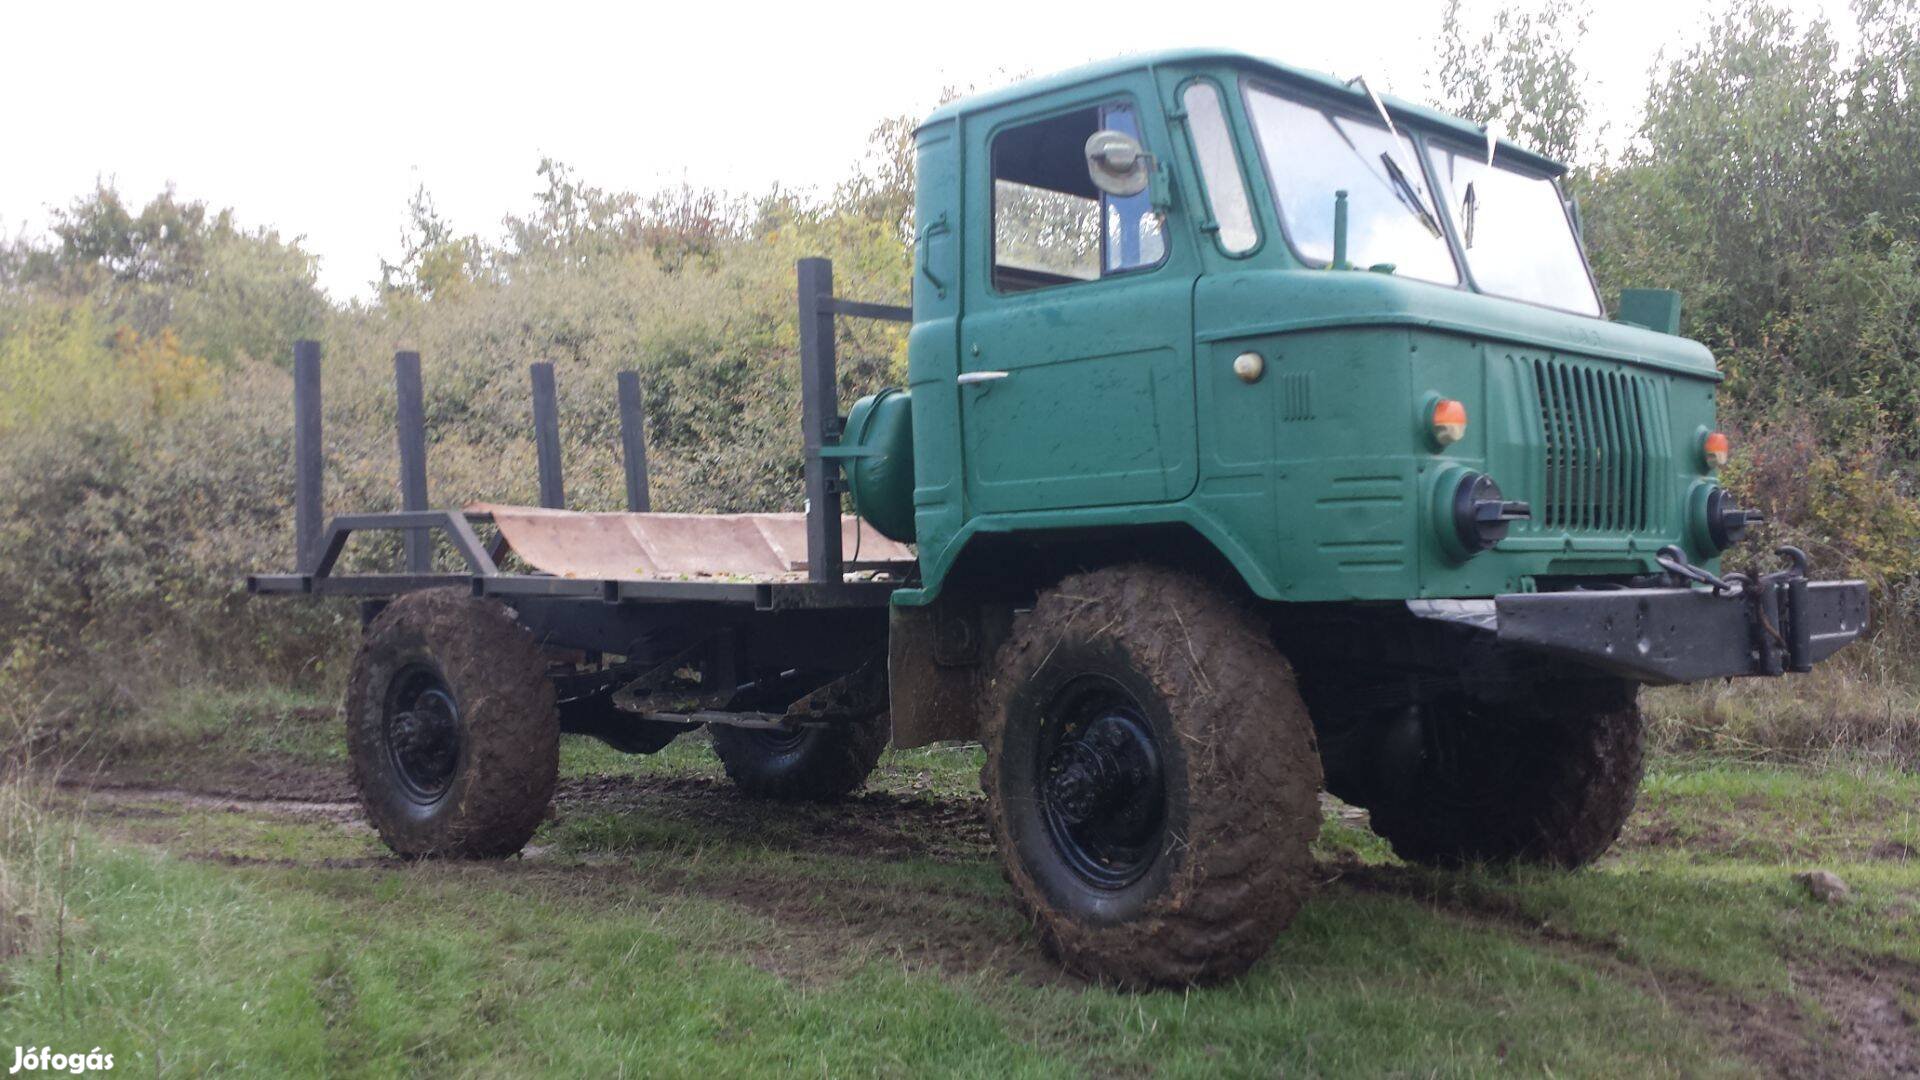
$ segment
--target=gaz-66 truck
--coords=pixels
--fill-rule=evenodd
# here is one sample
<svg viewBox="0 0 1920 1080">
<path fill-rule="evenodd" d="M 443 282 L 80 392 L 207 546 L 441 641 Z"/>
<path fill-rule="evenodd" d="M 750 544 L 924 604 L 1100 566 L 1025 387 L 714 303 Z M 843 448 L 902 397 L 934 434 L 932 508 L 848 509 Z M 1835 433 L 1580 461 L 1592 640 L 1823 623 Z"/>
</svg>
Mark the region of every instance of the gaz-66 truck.
<svg viewBox="0 0 1920 1080">
<path fill-rule="evenodd" d="M 1800 551 L 1740 574 L 1720 565 L 1755 520 L 1716 479 L 1730 443 L 1716 428 L 1714 358 L 1678 331 L 1677 295 L 1629 289 L 1606 318 L 1555 163 L 1459 119 L 1263 59 L 1195 50 L 1106 62 L 943 106 L 919 127 L 911 309 L 836 297 L 824 259 L 799 264 L 805 514 L 692 515 L 649 512 L 637 382 L 621 376 L 628 511 L 565 510 L 551 367 L 533 365 L 533 412 L 543 506 L 429 508 L 417 354 L 397 356 L 402 511 L 323 517 L 318 346 L 295 347 L 298 572 L 252 577 L 255 593 L 361 597 L 367 624 L 344 704 L 355 784 L 382 839 L 401 856 L 496 857 L 520 850 L 548 810 L 563 732 L 644 754 L 703 727 L 733 783 L 753 798 L 833 800 L 859 787 L 885 748 L 978 739 L 989 822 L 1013 897 L 1048 950 L 1072 972 L 1125 985 L 1188 984 L 1237 975 L 1263 955 L 1308 893 L 1322 789 L 1370 811 L 1372 827 L 1409 861 L 1531 862 L 1575 869 L 1603 854 L 1623 826 L 1643 771 L 1639 686 L 1805 671 L 1865 631 L 1868 591 L 1860 581 L 1811 581 Z M 846 317 L 910 320 L 908 383 L 838 409 L 834 325 Z M 405 570 L 349 574 L 339 560 L 352 535 L 384 529 L 405 536 Z"/>
</svg>

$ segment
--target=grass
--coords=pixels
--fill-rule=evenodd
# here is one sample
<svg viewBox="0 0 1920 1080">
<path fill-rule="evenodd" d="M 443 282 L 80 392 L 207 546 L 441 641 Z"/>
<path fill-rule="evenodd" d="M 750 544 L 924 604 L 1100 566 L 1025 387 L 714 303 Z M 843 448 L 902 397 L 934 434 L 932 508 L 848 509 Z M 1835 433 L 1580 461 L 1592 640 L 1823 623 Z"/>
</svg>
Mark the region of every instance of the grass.
<svg viewBox="0 0 1920 1080">
<path fill-rule="evenodd" d="M 87 730 L 84 740 L 70 750 L 75 766 L 84 771 L 104 766 L 121 775 L 137 774 L 154 782 L 193 780 L 203 772 L 228 776 L 249 763 L 290 762 L 313 767 L 345 769 L 346 748 L 337 726 L 337 702 L 332 696 L 272 687 L 241 691 L 211 688 L 192 688 L 164 691 L 165 698 L 108 724 Z"/>
<path fill-rule="evenodd" d="M 1859 762 L 1909 769 L 1920 768 L 1920 657 L 1920 649 L 1896 633 L 1859 643 L 1808 673 L 1787 679 L 1744 679 L 1712 681 L 1650 691 L 1641 697 L 1653 740 L 1665 749 L 1686 754 L 1758 762 Z"/>
<path fill-rule="evenodd" d="M 47 796 L 59 773 L 41 766 L 26 711 L 0 706 L 0 990 L 5 988 L 10 974 L 4 964 L 12 957 L 33 951 L 43 944 L 50 921 L 57 936 L 64 929 L 64 913 L 60 908 L 57 877 L 70 866 L 70 830 L 47 814 Z M 0 695 L 11 688 L 0 678 Z"/>
<path fill-rule="evenodd" d="M 1563 1075 L 1746 1075 L 1757 1069 L 1847 1072 L 1863 1063 L 1850 1018 L 1865 994 L 1911 1012 L 1920 1002 L 1919 777 L 1880 766 L 1822 769 L 1661 758 L 1621 847 L 1590 872 L 1434 871 L 1400 865 L 1352 812 L 1331 804 L 1318 849 L 1323 886 L 1254 974 L 1230 985 L 1185 993 L 1123 994 L 1066 980 L 1039 957 L 1008 901 L 977 813 L 977 749 L 892 752 L 865 796 L 837 807 L 763 806 L 733 796 L 698 738 L 647 759 L 568 740 L 559 808 L 525 858 L 484 865 L 399 862 L 337 801 L 259 802 L 157 789 L 67 795 L 81 838 L 62 894 L 71 914 L 63 968 L 44 946 L 3 962 L 0 1043 L 104 1049 L 135 1074 L 266 1073 L 382 1075 L 1163 1074 L 1472 1075 L 1506 1069 Z M 242 767 L 228 787 L 258 774 L 337 784 L 338 750 L 297 700 L 202 702 L 154 730 Z M 1815 864 L 1839 873 L 1855 890 L 1844 906 L 1811 902 L 1789 876 Z"/>
</svg>

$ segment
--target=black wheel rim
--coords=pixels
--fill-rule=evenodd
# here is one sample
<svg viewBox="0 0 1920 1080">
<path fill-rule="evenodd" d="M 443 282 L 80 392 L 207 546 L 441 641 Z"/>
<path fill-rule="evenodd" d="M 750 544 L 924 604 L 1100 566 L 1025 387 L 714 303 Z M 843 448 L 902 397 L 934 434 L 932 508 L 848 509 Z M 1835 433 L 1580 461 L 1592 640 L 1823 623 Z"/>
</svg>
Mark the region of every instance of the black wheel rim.
<svg viewBox="0 0 1920 1080">
<path fill-rule="evenodd" d="M 402 669 L 391 681 L 385 703 L 383 727 L 390 766 L 408 800 L 423 806 L 434 805 L 447 794 L 456 775 L 461 754 L 462 724 L 457 703 L 438 670 L 418 663 Z"/>
<path fill-rule="evenodd" d="M 1054 699 L 1044 715 L 1036 772 L 1043 820 L 1053 848 L 1080 879 L 1096 888 L 1116 890 L 1137 882 L 1157 860 L 1164 841 L 1166 821 L 1166 778 L 1161 754 L 1151 726 L 1137 700 L 1120 684 L 1103 676 L 1086 676 L 1070 682 Z"/>
</svg>

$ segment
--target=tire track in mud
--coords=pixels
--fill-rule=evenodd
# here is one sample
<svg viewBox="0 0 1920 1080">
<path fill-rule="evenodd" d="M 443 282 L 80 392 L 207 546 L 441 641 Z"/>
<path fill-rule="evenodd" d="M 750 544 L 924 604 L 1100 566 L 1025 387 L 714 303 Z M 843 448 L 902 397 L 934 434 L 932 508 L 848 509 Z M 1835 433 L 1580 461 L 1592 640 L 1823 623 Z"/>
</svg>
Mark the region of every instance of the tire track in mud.
<svg viewBox="0 0 1920 1080">
<path fill-rule="evenodd" d="M 185 808 L 325 819 L 344 823 L 365 821 L 357 801 L 312 799 L 302 795 L 278 795 L 145 785 L 136 783 L 88 783 L 63 781 L 58 788 L 68 802 L 77 804 L 83 812 L 96 811 L 110 817 L 129 817 L 151 816 L 152 810 L 141 804 L 164 803 Z"/>
<path fill-rule="evenodd" d="M 1003 897 L 927 883 L 885 886 L 859 876 L 759 874 L 736 863 L 713 875 L 685 867 L 611 867 L 632 882 L 662 892 L 716 900 L 778 924 L 785 936 L 741 950 L 748 961 L 792 981 L 811 982 L 865 959 L 885 958 L 910 968 L 935 969 L 949 975 L 993 974 L 1033 985 L 1060 985 L 1073 981 L 1041 955 Z M 983 799 L 866 792 L 835 803 L 772 803 L 743 798 L 725 780 L 702 777 L 594 777 L 563 782 L 556 801 L 558 818 L 588 813 L 640 814 L 694 825 L 720 842 L 870 862 L 993 863 Z"/>
<path fill-rule="evenodd" d="M 940 862 L 961 862 L 994 857 L 982 798 L 907 795 L 872 790 L 830 803 L 756 801 L 740 795 L 728 781 L 713 777 L 631 777 L 591 777 L 562 781 L 555 800 L 555 816 L 560 819 L 591 813 L 631 814 L 718 830 L 724 841 L 816 854 L 851 855 L 881 860 L 925 859 Z"/>
<path fill-rule="evenodd" d="M 484 880 L 558 884 L 570 890 L 604 891 L 610 903 L 642 894 L 711 900 L 774 923 L 780 933 L 720 948 L 788 981 L 805 984 L 831 980 L 868 959 L 957 976 L 992 975 L 1034 985 L 1059 985 L 1073 981 L 1042 956 L 1001 897 L 934 883 L 878 885 L 868 876 L 760 872 L 736 862 L 710 874 L 696 864 L 679 866 L 634 861 L 656 848 L 556 853 L 552 843 L 536 844 L 519 857 L 495 862 L 412 862 L 395 856 L 295 858 L 212 850 L 184 850 L 179 837 L 164 835 L 151 825 L 187 810 L 295 820 L 361 832 L 369 830 L 357 801 L 278 797 L 253 790 L 215 792 L 145 783 L 63 784 L 65 801 L 112 832 L 188 860 L 237 868 L 357 870 L 484 876 Z M 992 861 L 982 800 L 869 792 L 832 804 L 771 803 L 742 798 L 725 779 L 680 776 L 581 777 L 561 782 L 552 814 L 560 826 L 573 816 L 629 814 L 692 826 L 718 846 L 735 845 L 877 863 L 917 860 L 945 864 Z"/>
<path fill-rule="evenodd" d="M 1920 967 L 1879 956 L 1818 964 L 1809 958 L 1788 958 L 1792 980 L 1810 993 L 1834 1020 L 1824 1024 L 1789 994 L 1748 997 L 1693 973 L 1671 969 L 1658 970 L 1629 956 L 1623 942 L 1569 931 L 1530 914 L 1511 896 L 1442 880 L 1420 868 L 1344 863 L 1325 865 L 1327 887 L 1410 899 L 1464 926 L 1519 935 L 1563 959 L 1639 989 L 1711 1035 L 1730 1055 L 1749 1064 L 1756 1074 L 1797 1077 L 1920 1076 L 1920 1033 L 1900 1002 L 1900 994 L 1920 995 Z"/>
</svg>

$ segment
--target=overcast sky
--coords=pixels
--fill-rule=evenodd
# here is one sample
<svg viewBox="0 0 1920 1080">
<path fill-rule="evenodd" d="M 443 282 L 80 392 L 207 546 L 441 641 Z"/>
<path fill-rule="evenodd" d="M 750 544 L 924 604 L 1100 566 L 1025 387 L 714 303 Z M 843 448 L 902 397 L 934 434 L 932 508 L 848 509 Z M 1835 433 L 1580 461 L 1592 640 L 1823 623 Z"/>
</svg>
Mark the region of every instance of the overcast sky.
<svg viewBox="0 0 1920 1080">
<path fill-rule="evenodd" d="M 986 86 L 1118 54 L 1182 45 L 1222 45 L 1349 77 L 1364 72 L 1376 88 L 1421 98 L 1442 5 L 1434 0 L 1349 0 L 1336 4 L 1192 0 L 1179 4 L 1002 2 L 805 4 L 377 3 L 62 3 L 0 0 L 0 94 L 4 94 L 6 160 L 0 162 L 0 228 L 41 230 L 49 207 L 66 204 L 105 177 L 137 204 L 172 183 L 183 196 L 235 208 L 244 224 L 274 226 L 320 256 L 320 280 L 337 300 L 367 295 L 381 255 L 397 255 L 409 194 L 423 183 L 458 229 L 496 236 L 501 216 L 529 207 L 542 155 L 565 161 L 596 186 L 645 192 L 681 182 L 758 194 L 775 184 L 821 190 L 847 174 L 875 123 L 893 114 L 926 112 L 946 84 Z M 1701 37 L 1718 0 L 1598 0 L 1585 60 L 1615 144 L 1631 131 L 1656 49 L 1676 54 Z M 1844 0 L 1794 0 L 1808 15 L 1827 14 L 1852 39 Z M 1485 18 L 1501 0 L 1468 0 L 1469 18 Z"/>
</svg>

